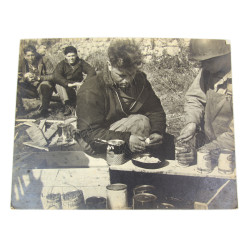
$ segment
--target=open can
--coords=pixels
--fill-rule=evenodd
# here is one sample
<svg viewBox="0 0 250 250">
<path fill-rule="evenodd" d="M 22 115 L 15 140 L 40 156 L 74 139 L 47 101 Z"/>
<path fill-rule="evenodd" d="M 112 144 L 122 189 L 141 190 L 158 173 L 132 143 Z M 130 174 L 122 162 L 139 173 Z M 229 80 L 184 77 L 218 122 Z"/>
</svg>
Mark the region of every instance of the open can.
<svg viewBox="0 0 250 250">
<path fill-rule="evenodd" d="M 203 173 L 208 173 L 212 172 L 213 168 L 211 158 L 210 150 L 206 149 L 200 149 L 197 153 L 197 168 L 198 172 Z"/>
<path fill-rule="evenodd" d="M 133 196 L 133 209 L 156 209 L 157 207 L 157 196 L 156 196 L 152 194 L 146 193 L 141 193 Z"/>
<path fill-rule="evenodd" d="M 112 184 L 107 186 L 106 188 L 107 194 L 107 208 L 112 209 L 127 209 L 128 205 L 127 194 L 127 186 L 126 184 L 116 183 L 117 184 Z"/>
<path fill-rule="evenodd" d="M 106 209 L 106 198 L 98 196 L 93 196 L 86 199 L 86 208 L 89 209 Z"/>
<path fill-rule="evenodd" d="M 218 162 L 218 170 L 220 173 L 227 174 L 232 174 L 234 170 L 235 166 L 235 155 L 234 151 L 226 150 L 222 150 L 219 157 Z"/>
<path fill-rule="evenodd" d="M 62 142 L 66 142 L 71 140 L 72 138 L 71 139 L 70 128 L 69 130 L 70 126 L 68 125 L 63 123 L 59 123 L 61 124 L 58 124 L 58 134 L 62 141 Z"/>
<path fill-rule="evenodd" d="M 120 165 L 124 164 L 126 160 L 125 159 L 125 141 L 116 139 L 114 140 L 109 140 L 108 142 L 106 158 L 108 164 L 111 165 Z"/>
<path fill-rule="evenodd" d="M 177 142 L 175 146 L 175 158 L 177 158 L 177 154 L 180 153 L 188 153 L 190 150 L 189 146 L 181 142 Z M 178 161 L 177 162 L 177 166 L 185 168 L 185 167 L 189 167 L 189 164 L 184 164 Z"/>
<path fill-rule="evenodd" d="M 78 190 L 74 191 L 68 192 L 62 195 L 62 205 L 63 209 L 84 209 L 85 207 L 85 203 L 84 196 L 82 190 Z"/>
</svg>

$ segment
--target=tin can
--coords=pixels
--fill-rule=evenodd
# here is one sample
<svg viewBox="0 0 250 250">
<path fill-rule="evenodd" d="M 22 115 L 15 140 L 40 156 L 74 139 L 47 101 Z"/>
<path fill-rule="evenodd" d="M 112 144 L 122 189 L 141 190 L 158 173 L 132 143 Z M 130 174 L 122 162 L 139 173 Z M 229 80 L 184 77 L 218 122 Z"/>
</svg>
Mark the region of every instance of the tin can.
<svg viewBox="0 0 250 250">
<path fill-rule="evenodd" d="M 212 166 L 210 150 L 204 149 L 202 149 L 197 152 L 197 168 L 198 172 L 203 173 L 208 173 L 212 172 L 213 168 Z"/>
<path fill-rule="evenodd" d="M 185 153 L 189 152 L 189 149 L 187 145 L 182 145 L 184 144 L 177 143 L 175 147 L 175 158 L 176 158 L 178 153 Z M 184 164 L 178 161 L 177 160 L 177 165 L 180 167 L 187 167 L 190 165 L 188 164 Z"/>
<path fill-rule="evenodd" d="M 72 139 L 70 134 L 69 125 L 65 124 L 58 124 L 58 134 L 59 136 L 62 140 L 64 142 L 68 141 Z"/>
<path fill-rule="evenodd" d="M 62 198 L 62 203 L 63 209 L 84 209 L 85 207 L 85 203 L 83 193 L 81 190 L 75 190 L 77 191 L 68 192 L 62 195 L 63 199 Z"/>
<path fill-rule="evenodd" d="M 107 186 L 106 188 L 107 194 L 107 208 L 112 209 L 127 209 L 128 205 L 127 194 L 127 185 L 119 183 L 115 183 L 117 184 L 112 184 Z"/>
<path fill-rule="evenodd" d="M 211 153 L 211 160 L 213 167 L 218 166 L 218 161 L 221 151 L 221 149 L 217 148 L 218 149 L 211 150 L 210 155 Z"/>
<path fill-rule="evenodd" d="M 108 142 L 106 158 L 108 164 L 111 165 L 120 165 L 124 164 L 126 160 L 125 159 L 125 141 L 116 139 L 118 140 L 109 140 Z"/>
<path fill-rule="evenodd" d="M 51 193 L 46 196 L 46 204 L 45 209 L 62 209 L 62 207 L 61 194 L 59 193 L 55 194 Z"/>
<path fill-rule="evenodd" d="M 86 199 L 86 208 L 89 209 L 106 209 L 106 199 L 103 197 L 95 196 L 93 196 Z"/>
<path fill-rule="evenodd" d="M 157 196 L 153 195 L 154 194 L 144 193 L 140 193 L 142 194 L 137 194 L 133 196 L 133 209 L 156 209 L 157 207 Z"/>
<path fill-rule="evenodd" d="M 226 150 L 222 150 L 219 157 L 218 162 L 218 170 L 220 173 L 227 174 L 232 174 L 234 170 L 235 166 L 235 155 L 234 151 Z"/>
</svg>

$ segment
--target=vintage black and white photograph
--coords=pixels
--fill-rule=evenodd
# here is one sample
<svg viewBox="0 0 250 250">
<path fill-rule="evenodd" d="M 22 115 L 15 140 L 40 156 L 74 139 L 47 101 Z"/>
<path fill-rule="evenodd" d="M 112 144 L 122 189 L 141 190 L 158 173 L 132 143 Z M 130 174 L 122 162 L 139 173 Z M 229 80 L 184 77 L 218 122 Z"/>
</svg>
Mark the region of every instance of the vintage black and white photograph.
<svg viewBox="0 0 250 250">
<path fill-rule="evenodd" d="M 11 209 L 61 209 L 65 210 L 84 209 L 134 210 L 145 209 L 163 210 L 180 209 L 238 209 L 236 177 L 233 102 L 231 46 L 230 41 L 221 39 L 147 38 L 42 38 L 20 40 L 17 86 L 11 199 Z"/>
</svg>

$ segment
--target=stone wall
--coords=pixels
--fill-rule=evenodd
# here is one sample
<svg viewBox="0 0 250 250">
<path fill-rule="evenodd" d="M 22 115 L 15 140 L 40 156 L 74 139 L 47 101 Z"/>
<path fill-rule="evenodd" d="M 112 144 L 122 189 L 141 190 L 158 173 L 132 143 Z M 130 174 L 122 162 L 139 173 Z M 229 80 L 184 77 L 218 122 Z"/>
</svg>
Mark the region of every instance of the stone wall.
<svg viewBox="0 0 250 250">
<path fill-rule="evenodd" d="M 62 39 L 58 39 L 58 41 L 48 49 L 48 55 L 52 61 L 56 64 L 56 63 L 64 58 L 63 52 L 65 47 L 71 45 L 76 47 L 80 58 L 86 59 L 92 55 L 98 56 L 98 54 L 104 57 L 106 56 L 107 50 L 110 43 L 114 38 L 76 38 L 72 39 L 64 38 Z M 159 59 L 163 56 L 168 55 L 172 57 L 176 56 L 180 53 L 183 48 L 188 48 L 190 39 L 177 39 L 155 38 L 137 38 L 135 39 L 140 45 L 140 47 L 144 56 L 144 60 L 147 64 L 153 57 L 158 57 Z"/>
</svg>

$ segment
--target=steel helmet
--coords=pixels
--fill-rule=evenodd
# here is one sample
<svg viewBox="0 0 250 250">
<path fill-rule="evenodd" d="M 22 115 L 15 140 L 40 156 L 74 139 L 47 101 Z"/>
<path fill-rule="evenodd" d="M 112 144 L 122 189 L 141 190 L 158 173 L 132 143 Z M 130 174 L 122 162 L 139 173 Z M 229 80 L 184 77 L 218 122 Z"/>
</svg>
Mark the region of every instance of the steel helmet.
<svg viewBox="0 0 250 250">
<path fill-rule="evenodd" d="M 227 40 L 204 39 L 191 39 L 190 44 L 190 53 L 191 59 L 193 59 L 201 61 L 206 60 L 211 58 L 228 54 L 231 52 L 230 44 L 229 44 L 225 41 Z"/>
</svg>

